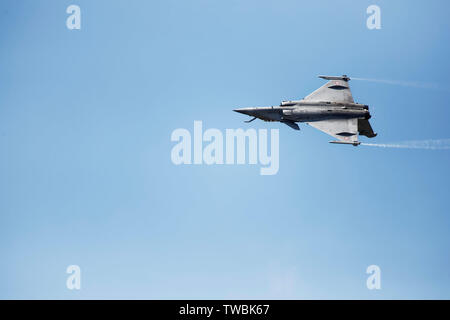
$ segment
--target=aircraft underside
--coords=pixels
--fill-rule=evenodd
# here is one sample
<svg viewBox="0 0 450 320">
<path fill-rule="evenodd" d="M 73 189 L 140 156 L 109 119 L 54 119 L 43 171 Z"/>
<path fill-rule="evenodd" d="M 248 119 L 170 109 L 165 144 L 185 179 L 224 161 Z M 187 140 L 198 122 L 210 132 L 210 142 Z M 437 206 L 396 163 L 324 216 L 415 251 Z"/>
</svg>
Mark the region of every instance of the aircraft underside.
<svg viewBox="0 0 450 320">
<path fill-rule="evenodd" d="M 259 119 L 266 121 L 278 121 L 296 130 L 300 130 L 298 122 L 306 123 L 338 139 L 337 141 L 330 141 L 334 143 L 359 145 L 358 134 L 371 138 L 376 136 L 368 120 L 371 118 L 368 105 L 354 103 L 348 84 L 349 78 L 345 75 L 341 77 L 331 76 L 319 76 L 330 81 L 303 99 L 294 101 L 283 101 L 280 106 L 268 107 L 244 108 L 234 110 L 234 111 L 254 117 L 249 122 Z"/>
</svg>

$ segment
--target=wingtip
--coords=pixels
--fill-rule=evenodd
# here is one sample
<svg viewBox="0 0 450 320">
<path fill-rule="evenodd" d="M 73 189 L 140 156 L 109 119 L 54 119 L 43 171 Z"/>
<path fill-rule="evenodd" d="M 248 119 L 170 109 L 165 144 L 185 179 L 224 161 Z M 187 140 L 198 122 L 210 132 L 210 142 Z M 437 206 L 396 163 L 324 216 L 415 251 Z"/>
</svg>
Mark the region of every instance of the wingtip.
<svg viewBox="0 0 450 320">
<path fill-rule="evenodd" d="M 344 74 L 345 75 L 339 76 L 334 76 L 324 75 L 320 75 L 317 77 L 327 80 L 340 80 L 347 81 L 352 80 L 348 76 Z"/>
<path fill-rule="evenodd" d="M 361 142 L 359 141 L 352 141 L 354 142 L 348 141 L 349 142 L 345 141 L 342 141 L 338 140 L 336 141 L 329 141 L 329 143 L 336 144 L 341 144 L 357 146 L 361 144 Z"/>
</svg>

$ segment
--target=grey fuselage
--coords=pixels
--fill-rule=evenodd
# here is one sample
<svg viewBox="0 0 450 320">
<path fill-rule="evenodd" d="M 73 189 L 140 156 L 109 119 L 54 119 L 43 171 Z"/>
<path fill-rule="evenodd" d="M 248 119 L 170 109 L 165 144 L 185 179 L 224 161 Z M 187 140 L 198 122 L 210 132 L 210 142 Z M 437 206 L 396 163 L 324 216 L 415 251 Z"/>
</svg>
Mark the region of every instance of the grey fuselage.
<svg viewBox="0 0 450 320">
<path fill-rule="evenodd" d="M 244 108 L 236 109 L 235 111 L 267 121 L 276 121 L 309 122 L 338 119 L 350 119 L 354 118 L 363 119 L 367 119 L 371 118 L 368 106 L 363 104 L 351 103 L 321 102 L 309 102 L 301 100 L 296 101 L 283 101 L 280 106 L 266 107 Z"/>
</svg>

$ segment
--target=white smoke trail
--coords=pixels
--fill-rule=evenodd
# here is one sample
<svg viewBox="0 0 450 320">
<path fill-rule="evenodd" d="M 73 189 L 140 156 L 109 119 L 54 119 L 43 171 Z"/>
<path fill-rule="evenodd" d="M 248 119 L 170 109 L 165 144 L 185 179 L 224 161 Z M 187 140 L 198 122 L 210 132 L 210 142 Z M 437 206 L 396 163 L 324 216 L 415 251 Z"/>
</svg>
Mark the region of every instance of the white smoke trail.
<svg viewBox="0 0 450 320">
<path fill-rule="evenodd" d="M 351 80 L 364 81 L 365 81 L 388 84 L 393 85 L 397 85 L 401 86 L 417 88 L 426 89 L 430 89 L 446 91 L 450 91 L 450 87 L 445 87 L 434 83 L 424 82 L 414 82 L 406 81 L 392 80 L 382 79 L 364 78 L 352 77 Z"/>
<path fill-rule="evenodd" d="M 383 144 L 371 143 L 361 143 L 361 145 L 385 148 L 396 148 L 413 149 L 436 150 L 450 150 L 450 139 L 430 139 L 428 140 L 421 140 L 407 141 L 395 143 L 387 143 Z"/>
</svg>

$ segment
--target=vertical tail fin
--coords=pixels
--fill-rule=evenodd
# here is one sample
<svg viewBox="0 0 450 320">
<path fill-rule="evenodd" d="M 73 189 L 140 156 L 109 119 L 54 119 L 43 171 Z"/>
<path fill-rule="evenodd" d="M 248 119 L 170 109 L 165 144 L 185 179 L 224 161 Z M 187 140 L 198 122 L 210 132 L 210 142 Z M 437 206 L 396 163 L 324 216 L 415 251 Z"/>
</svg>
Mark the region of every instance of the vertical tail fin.
<svg viewBox="0 0 450 320">
<path fill-rule="evenodd" d="M 358 131 L 360 135 L 363 135 L 369 138 L 372 138 L 376 136 L 378 134 L 374 133 L 374 132 L 368 119 L 358 119 Z"/>
</svg>

